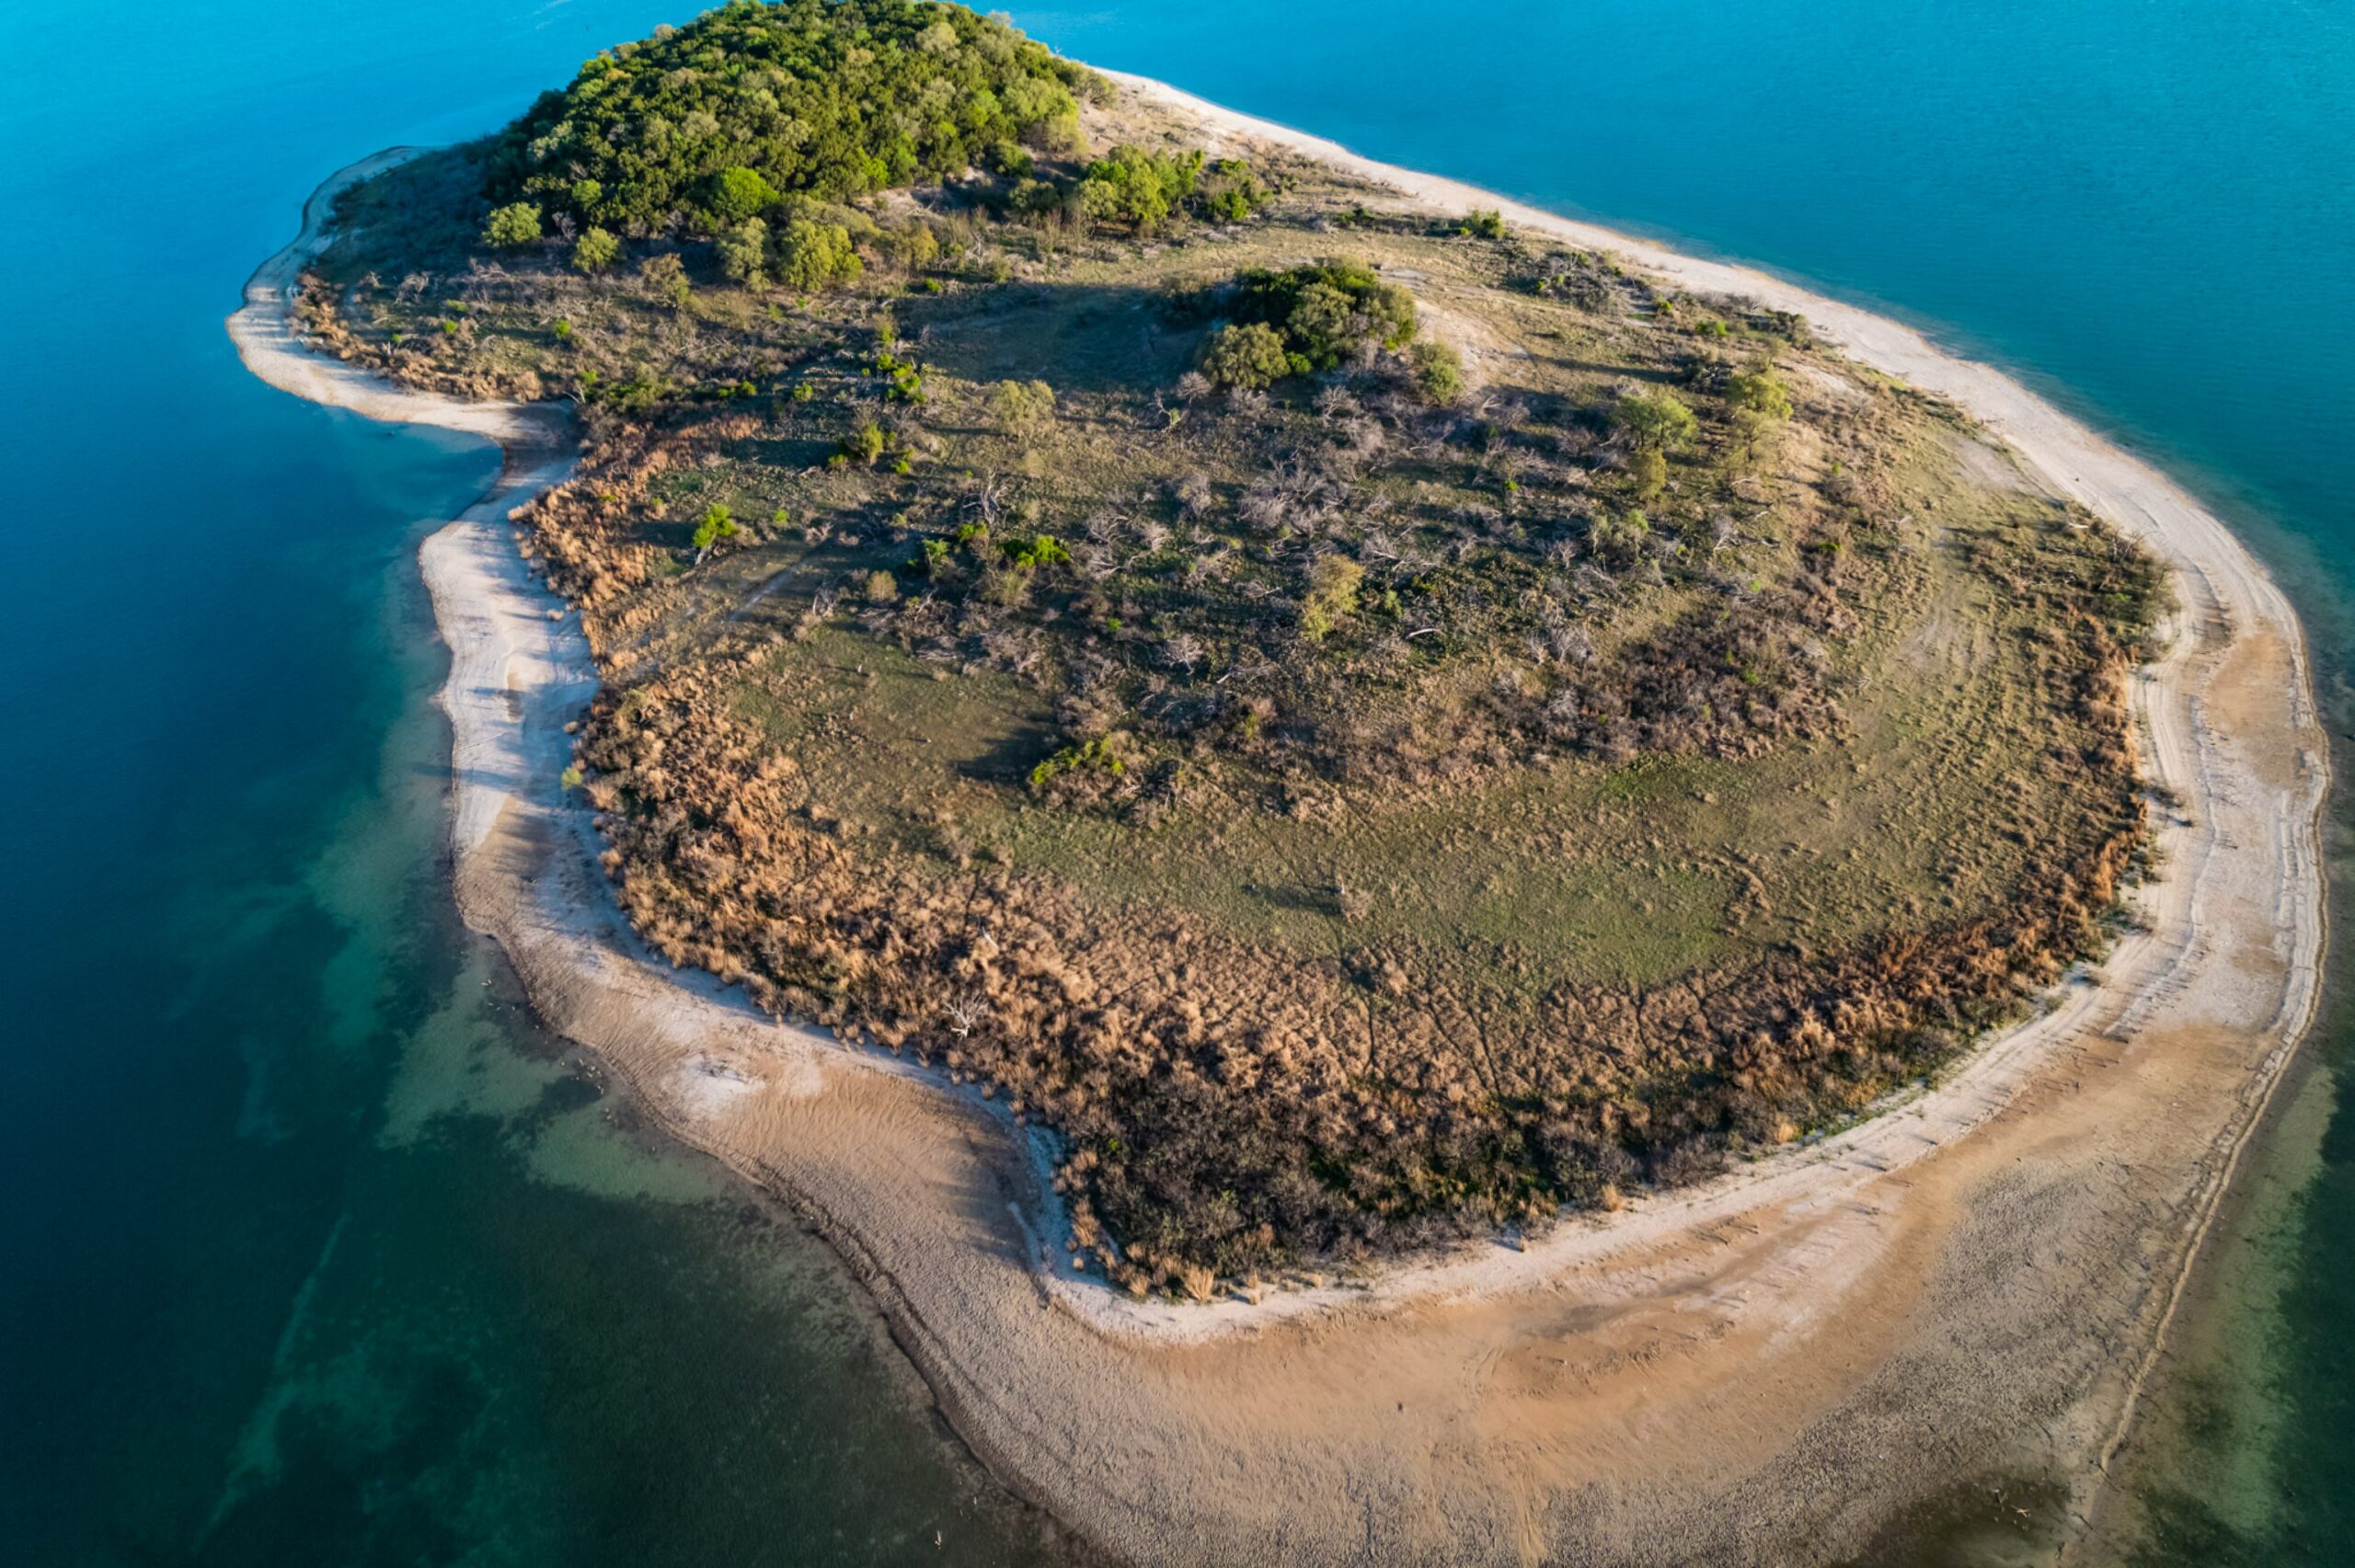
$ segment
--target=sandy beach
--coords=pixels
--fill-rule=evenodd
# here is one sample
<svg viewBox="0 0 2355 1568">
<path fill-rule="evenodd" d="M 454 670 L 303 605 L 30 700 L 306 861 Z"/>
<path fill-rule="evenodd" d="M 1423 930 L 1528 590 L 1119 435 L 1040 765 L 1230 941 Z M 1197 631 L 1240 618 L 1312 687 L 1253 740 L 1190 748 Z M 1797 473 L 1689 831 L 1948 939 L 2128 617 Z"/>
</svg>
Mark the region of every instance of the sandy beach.
<svg viewBox="0 0 2355 1568">
<path fill-rule="evenodd" d="M 2167 651 L 2135 684 L 2145 770 L 2179 805 L 2158 813 L 2161 876 L 2135 895 L 2142 928 L 2032 1022 L 1985 1043 L 1932 1090 L 1844 1134 L 1607 1219 L 1565 1224 L 1526 1251 L 1476 1245 L 1338 1287 L 1181 1309 L 1064 1278 L 1038 1150 L 984 1103 L 886 1057 L 769 1021 L 715 982 L 648 957 L 615 910 L 586 813 L 559 786 L 568 737 L 597 679 L 576 622 L 520 556 L 508 511 L 570 470 L 574 445 L 558 410 L 428 396 L 306 351 L 292 329 L 288 298 L 340 188 L 404 155 L 386 152 L 333 177 L 306 205 L 303 235 L 258 270 L 229 328 L 249 367 L 275 386 L 376 419 L 446 426 L 501 443 L 508 460 L 498 487 L 426 542 L 420 563 L 449 648 L 456 890 L 467 922 L 501 943 L 548 1024 L 597 1054 L 661 1126 L 807 1212 L 871 1289 L 959 1432 L 1005 1480 L 1119 1557 L 1146 1562 L 1818 1562 L 1857 1552 L 1904 1509 L 1959 1486 L 2043 1482 L 2053 1501 L 2030 1523 L 2078 1537 L 2231 1172 L 2315 1005 L 2325 931 L 2318 819 L 2328 780 L 2300 630 L 2283 596 L 2232 533 L 2180 487 L 1992 368 L 1952 357 L 1908 327 L 1743 269 L 1683 258 L 1122 77 L 1225 151 L 1279 143 L 1396 189 L 1400 204 L 1459 212 L 1477 204 L 1701 293 L 1745 295 L 1801 315 L 1859 362 L 1952 399 L 2010 445 L 2028 475 L 2117 522 L 2168 562 L 2180 604 Z"/>
</svg>

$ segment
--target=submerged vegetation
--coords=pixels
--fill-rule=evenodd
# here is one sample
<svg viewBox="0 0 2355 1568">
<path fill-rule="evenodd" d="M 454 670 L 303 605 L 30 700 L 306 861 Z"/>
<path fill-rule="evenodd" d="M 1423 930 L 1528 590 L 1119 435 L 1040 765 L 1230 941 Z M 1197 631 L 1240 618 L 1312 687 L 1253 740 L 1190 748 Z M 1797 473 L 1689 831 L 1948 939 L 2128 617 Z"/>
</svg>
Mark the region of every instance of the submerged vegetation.
<svg viewBox="0 0 2355 1568">
<path fill-rule="evenodd" d="M 408 381 L 468 394 L 575 399 L 590 442 L 581 475 L 524 510 L 525 549 L 580 611 L 605 680 L 569 776 L 598 813 L 621 903 L 657 951 L 741 982 L 759 1002 L 914 1052 L 1061 1134 L 1075 1260 L 1134 1288 L 1182 1291 L 1303 1252 L 1346 1257 L 1680 1182 L 1842 1120 L 1942 1062 L 2098 944 L 2142 824 L 2123 685 L 2157 615 L 2157 568 L 2085 513 L 2029 487 L 1948 408 L 1841 363 L 1788 316 L 1661 292 L 1604 256 L 1545 245 L 1486 212 L 1433 223 L 1333 169 L 1279 154 L 1212 148 L 1000 24 L 948 5 L 741 3 L 596 62 L 496 141 L 419 158 L 354 190 L 302 305 L 319 344 Z"/>
</svg>

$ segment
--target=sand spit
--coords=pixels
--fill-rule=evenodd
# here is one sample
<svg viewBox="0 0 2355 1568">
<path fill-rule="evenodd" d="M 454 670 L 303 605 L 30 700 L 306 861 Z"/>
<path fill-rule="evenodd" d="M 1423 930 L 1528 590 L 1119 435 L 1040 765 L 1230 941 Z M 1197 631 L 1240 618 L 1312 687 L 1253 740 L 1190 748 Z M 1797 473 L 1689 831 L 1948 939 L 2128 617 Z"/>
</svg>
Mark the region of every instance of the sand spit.
<svg viewBox="0 0 2355 1568">
<path fill-rule="evenodd" d="M 2328 780 L 2299 629 L 2284 599 L 2232 534 L 2180 488 L 1990 368 L 1952 358 L 1904 326 L 1740 269 L 1686 258 L 1125 79 L 1223 143 L 1283 143 L 1447 211 L 1501 206 L 1510 221 L 1619 256 L 1678 286 L 1798 310 L 1864 363 L 1952 398 L 2008 441 L 2037 476 L 2133 532 L 2171 563 L 2182 607 L 2171 649 L 2136 684 L 2147 769 L 2180 806 L 2162 814 L 2163 878 L 2138 896 L 2145 928 L 2036 1021 L 1987 1044 L 1936 1089 L 1855 1130 L 1597 1223 L 1568 1224 L 1525 1252 L 1479 1245 L 1346 1287 L 1193 1309 L 1138 1302 L 1063 1276 L 1039 1152 L 979 1102 L 886 1059 L 765 1020 L 711 981 L 649 960 L 618 919 L 584 815 L 559 787 L 570 720 L 595 684 L 577 625 L 518 556 L 506 510 L 569 469 L 571 444 L 542 409 L 431 398 L 306 354 L 288 326 L 288 294 L 340 188 L 402 155 L 386 153 L 335 176 L 307 205 L 303 236 L 258 271 L 229 329 L 256 374 L 298 395 L 381 418 L 468 429 L 507 445 L 509 468 L 495 492 L 426 542 L 420 559 L 454 664 L 442 698 L 453 722 L 457 892 L 468 921 L 501 942 L 550 1024 L 598 1053 L 669 1129 L 801 1207 L 866 1280 L 959 1430 L 1004 1478 L 1115 1553 L 1142 1562 L 1657 1562 L 1830 1560 L 1857 1550 L 1898 1510 L 1965 1481 L 2033 1474 L 2066 1487 L 2070 1537 L 2081 1527 L 2228 1173 L 2315 1006 L 2325 927 L 2317 819 Z"/>
</svg>

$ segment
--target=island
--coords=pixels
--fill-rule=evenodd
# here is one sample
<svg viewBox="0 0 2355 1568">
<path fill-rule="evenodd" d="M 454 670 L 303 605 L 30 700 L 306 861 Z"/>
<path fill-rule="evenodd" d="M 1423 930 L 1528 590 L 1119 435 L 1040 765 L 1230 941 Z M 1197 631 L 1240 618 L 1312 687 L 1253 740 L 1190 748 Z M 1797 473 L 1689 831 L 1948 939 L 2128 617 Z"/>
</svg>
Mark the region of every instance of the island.
<svg viewBox="0 0 2355 1568">
<path fill-rule="evenodd" d="M 1672 257 L 1076 64 L 961 6 L 896 0 L 743 0 L 600 56 L 491 139 L 369 159 L 321 189 L 299 241 L 258 273 L 232 330 L 258 372 L 319 401 L 488 434 L 510 452 L 500 487 L 425 550 L 451 673 L 458 894 L 557 1028 L 589 1047 L 666 1127 L 796 1205 L 865 1278 L 961 1436 L 1003 1476 L 1113 1552 L 1144 1561 L 1837 1560 L 1942 1509 L 2064 1539 L 2089 1508 L 2213 1204 L 2312 1006 L 2322 923 L 2315 818 L 2326 778 L 2294 620 L 2243 550 L 2187 496 L 2005 380 L 1887 322 L 1738 269 Z"/>
</svg>

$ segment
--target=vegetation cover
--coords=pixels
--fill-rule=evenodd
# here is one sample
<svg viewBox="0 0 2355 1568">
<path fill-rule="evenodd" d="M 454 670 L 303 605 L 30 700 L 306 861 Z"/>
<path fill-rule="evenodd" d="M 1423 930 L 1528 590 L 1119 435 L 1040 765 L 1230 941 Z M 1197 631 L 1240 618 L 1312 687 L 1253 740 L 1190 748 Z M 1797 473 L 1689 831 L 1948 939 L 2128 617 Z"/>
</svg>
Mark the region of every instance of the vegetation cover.
<svg viewBox="0 0 2355 1568">
<path fill-rule="evenodd" d="M 1487 212 L 1436 223 L 1327 167 L 1276 153 L 1212 158 L 1183 125 L 1092 90 L 1086 74 L 953 6 L 857 2 L 731 6 L 591 71 L 498 142 L 420 158 L 356 189 L 301 306 L 316 343 L 391 374 L 454 393 L 574 398 L 591 442 L 581 475 L 523 513 L 524 547 L 580 611 L 605 682 L 576 750 L 622 905 L 657 951 L 741 982 L 758 1001 L 916 1053 L 1061 1134 L 1075 1260 L 1136 1289 L 1180 1289 L 1305 1254 L 1346 1258 L 1673 1184 L 1837 1123 L 1941 1063 L 2101 942 L 2143 821 L 2124 688 L 2159 609 L 2157 568 L 2083 511 L 2035 489 L 1950 409 L 1828 355 L 1790 317 L 1662 292 L 1603 255 L 1531 242 Z M 702 111 L 721 142 L 649 129 Z"/>
<path fill-rule="evenodd" d="M 687 25 L 593 57 L 568 89 L 543 96 L 499 141 L 490 164 L 491 194 L 637 237 L 685 227 L 707 233 L 761 215 L 790 192 L 837 200 L 957 173 L 1005 142 L 1065 150 L 1078 141 L 1076 89 L 1092 78 L 1004 24 L 959 6 L 890 0 L 735 0 Z"/>
</svg>

